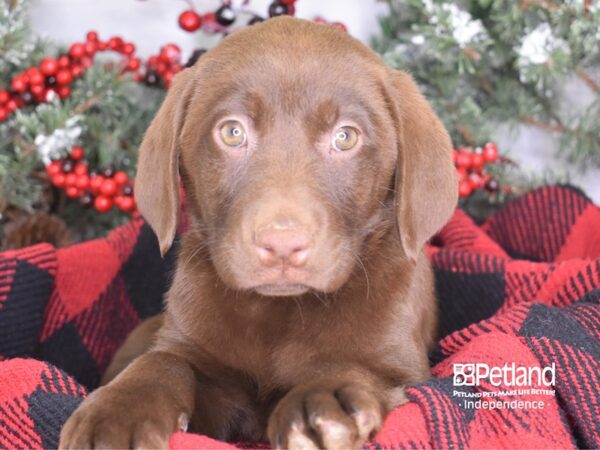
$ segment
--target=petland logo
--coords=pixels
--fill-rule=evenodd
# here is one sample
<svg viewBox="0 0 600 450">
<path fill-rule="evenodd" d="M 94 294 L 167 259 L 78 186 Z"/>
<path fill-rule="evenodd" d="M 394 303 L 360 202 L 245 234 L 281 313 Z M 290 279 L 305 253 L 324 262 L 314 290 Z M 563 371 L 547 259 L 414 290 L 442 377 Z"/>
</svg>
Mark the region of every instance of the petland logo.
<svg viewBox="0 0 600 450">
<path fill-rule="evenodd" d="M 514 363 L 505 365 L 501 367 L 491 367 L 485 363 L 467 363 L 463 364 L 453 364 L 453 382 L 454 386 L 479 386 L 482 380 L 486 380 L 491 384 L 496 387 L 503 385 L 507 387 L 529 387 L 534 384 L 538 385 L 551 386 L 555 385 L 556 370 L 555 363 L 547 367 L 532 367 L 518 366 Z"/>
</svg>

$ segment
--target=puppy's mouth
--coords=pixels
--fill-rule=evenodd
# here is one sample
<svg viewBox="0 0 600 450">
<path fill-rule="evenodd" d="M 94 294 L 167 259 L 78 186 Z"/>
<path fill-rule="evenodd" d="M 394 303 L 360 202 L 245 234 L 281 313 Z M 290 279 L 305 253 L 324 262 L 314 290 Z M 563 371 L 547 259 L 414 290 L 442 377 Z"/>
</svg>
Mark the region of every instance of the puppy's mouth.
<svg viewBox="0 0 600 450">
<path fill-rule="evenodd" d="M 303 295 L 311 289 L 309 286 L 301 284 L 275 283 L 270 284 L 265 284 L 259 285 L 253 288 L 253 290 L 262 295 L 267 296 L 294 296 Z"/>
</svg>

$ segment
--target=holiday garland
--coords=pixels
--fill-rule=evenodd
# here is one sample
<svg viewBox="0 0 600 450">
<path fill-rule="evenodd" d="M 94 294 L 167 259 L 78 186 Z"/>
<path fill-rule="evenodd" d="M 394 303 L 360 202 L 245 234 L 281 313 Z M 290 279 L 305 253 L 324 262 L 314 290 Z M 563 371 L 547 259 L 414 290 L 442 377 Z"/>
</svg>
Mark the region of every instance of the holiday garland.
<svg viewBox="0 0 600 450">
<path fill-rule="evenodd" d="M 104 51 L 112 51 L 124 56 L 124 60 L 121 66 L 121 73 L 133 72 L 137 80 L 146 80 L 140 71 L 142 67 L 141 59 L 135 56 L 136 47 L 133 43 L 124 41 L 120 36 L 114 36 L 106 41 L 101 41 L 96 31 L 89 31 L 85 42 L 77 42 L 72 44 L 67 53 L 56 58 L 50 57 L 44 57 L 39 64 L 15 75 L 10 82 L 10 89 L 0 89 L 0 121 L 7 120 L 10 114 L 16 110 L 32 104 L 43 103 L 52 100 L 56 94 L 61 98 L 67 98 L 71 93 L 71 84 L 77 79 L 82 77 L 86 70 L 92 66 L 95 56 Z M 156 73 L 161 77 L 167 88 L 173 75 L 181 69 L 180 60 L 181 50 L 174 44 L 168 44 L 161 48 L 159 56 L 153 56 L 148 60 L 146 74 Z"/>
</svg>

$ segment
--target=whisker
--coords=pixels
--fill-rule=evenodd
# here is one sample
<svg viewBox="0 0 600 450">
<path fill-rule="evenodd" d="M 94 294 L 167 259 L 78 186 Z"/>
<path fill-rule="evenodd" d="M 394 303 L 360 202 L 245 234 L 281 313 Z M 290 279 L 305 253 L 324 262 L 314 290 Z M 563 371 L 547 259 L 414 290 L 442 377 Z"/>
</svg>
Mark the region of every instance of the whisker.
<svg viewBox="0 0 600 450">
<path fill-rule="evenodd" d="M 328 302 L 326 302 L 326 300 L 322 298 L 321 297 L 318 292 L 314 291 L 311 291 L 311 295 L 317 299 L 322 304 L 327 308 L 331 307 L 330 306 Z"/>
<path fill-rule="evenodd" d="M 359 264 L 364 274 L 366 287 L 366 293 L 365 300 L 368 301 L 370 294 L 370 281 L 367 269 L 363 262 L 361 256 L 352 251 L 352 249 L 347 246 L 345 246 L 344 251 L 346 251 L 352 256 L 353 260 Z"/>
<path fill-rule="evenodd" d="M 302 306 L 298 298 L 297 297 L 293 297 L 293 298 L 295 302 L 298 307 L 298 310 L 300 315 L 302 326 L 303 331 L 305 327 L 305 325 L 304 318 L 302 310 Z"/>
</svg>

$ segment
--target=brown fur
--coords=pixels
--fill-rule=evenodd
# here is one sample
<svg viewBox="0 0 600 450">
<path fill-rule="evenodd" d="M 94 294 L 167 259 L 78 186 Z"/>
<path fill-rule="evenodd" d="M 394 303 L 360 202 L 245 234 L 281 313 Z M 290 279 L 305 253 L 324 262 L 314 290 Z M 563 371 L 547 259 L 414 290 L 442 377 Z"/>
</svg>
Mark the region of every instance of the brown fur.
<svg viewBox="0 0 600 450">
<path fill-rule="evenodd" d="M 172 245 L 178 209 L 178 173 L 190 204 L 190 230 L 183 236 L 176 274 L 168 296 L 164 321 L 150 350 L 143 354 L 152 332 L 138 331 L 122 352 L 107 378 L 120 371 L 133 356 L 143 353 L 106 386 L 92 393 L 69 420 L 61 432 L 61 448 L 102 447 L 166 447 L 170 435 L 190 418 L 190 430 L 220 439 L 269 440 L 273 446 L 289 448 L 359 448 L 379 427 L 386 413 L 404 401 L 404 387 L 429 378 L 427 352 L 435 340 L 436 312 L 432 273 L 422 249 L 425 242 L 446 222 L 455 207 L 457 192 L 449 137 L 408 74 L 388 69 L 373 52 L 351 37 L 332 28 L 290 18 L 278 18 L 233 34 L 177 77 L 141 146 L 136 189 L 139 207 L 155 231 L 163 253 Z M 299 266 L 264 267 L 256 254 L 256 233 L 277 224 L 309 237 L 310 251 L 306 264 Z M 247 149 L 224 149 L 214 129 L 221 119 L 233 115 L 243 123 L 250 139 Z M 330 150 L 330 135 L 339 123 L 351 123 L 361 131 L 358 147 L 339 154 Z M 274 282 L 280 291 L 270 295 Z"/>
</svg>

